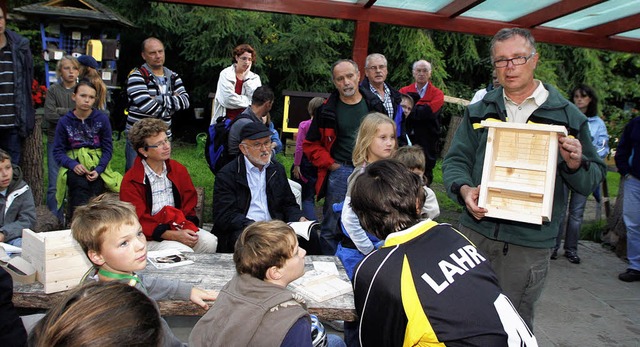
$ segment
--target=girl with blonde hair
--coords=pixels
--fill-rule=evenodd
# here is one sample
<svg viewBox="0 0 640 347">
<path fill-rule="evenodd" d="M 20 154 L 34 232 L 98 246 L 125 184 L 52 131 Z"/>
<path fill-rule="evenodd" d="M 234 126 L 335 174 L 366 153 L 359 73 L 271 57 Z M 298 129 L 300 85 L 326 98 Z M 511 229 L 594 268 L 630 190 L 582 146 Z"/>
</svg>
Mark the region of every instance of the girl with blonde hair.
<svg viewBox="0 0 640 347">
<path fill-rule="evenodd" d="M 348 188 L 342 208 L 341 221 L 343 232 L 346 236 L 339 244 L 336 254 L 342 261 L 349 277 L 352 278 L 356 264 L 367 254 L 375 249 L 374 241 L 380 241 L 371 235 L 367 234 L 360 225 L 358 218 L 351 208 L 350 204 L 352 188 L 358 176 L 362 174 L 367 165 L 382 159 L 390 158 L 397 149 L 396 125 L 393 119 L 381 113 L 376 112 L 368 114 L 363 120 L 359 128 L 352 156 L 352 160 L 355 169 L 348 179 Z"/>
</svg>

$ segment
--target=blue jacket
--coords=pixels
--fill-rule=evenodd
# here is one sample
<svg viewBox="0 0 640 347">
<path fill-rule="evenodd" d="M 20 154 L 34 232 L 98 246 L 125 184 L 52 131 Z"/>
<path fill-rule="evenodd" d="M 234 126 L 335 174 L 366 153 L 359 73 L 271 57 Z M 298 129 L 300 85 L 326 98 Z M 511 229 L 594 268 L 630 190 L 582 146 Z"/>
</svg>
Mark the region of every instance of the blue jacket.
<svg viewBox="0 0 640 347">
<path fill-rule="evenodd" d="M 11 46 L 14 72 L 14 87 L 16 119 L 18 132 L 21 137 L 25 138 L 32 133 L 35 125 L 35 113 L 31 96 L 31 90 L 33 78 L 33 60 L 29 45 L 29 40 L 6 28 L 5 33 L 7 40 L 7 45 Z"/>
<path fill-rule="evenodd" d="M 617 148 L 615 156 L 615 160 L 618 171 L 622 176 L 629 174 L 633 175 L 635 177 L 640 179 L 640 155 L 636 155 L 640 152 L 640 116 L 633 119 L 625 126 L 624 131 Z"/>
<path fill-rule="evenodd" d="M 592 139 L 592 143 L 601 159 L 604 158 L 609 154 L 609 137 L 606 126 L 604 122 L 598 115 L 591 117 L 587 117 L 589 127 Z"/>
</svg>

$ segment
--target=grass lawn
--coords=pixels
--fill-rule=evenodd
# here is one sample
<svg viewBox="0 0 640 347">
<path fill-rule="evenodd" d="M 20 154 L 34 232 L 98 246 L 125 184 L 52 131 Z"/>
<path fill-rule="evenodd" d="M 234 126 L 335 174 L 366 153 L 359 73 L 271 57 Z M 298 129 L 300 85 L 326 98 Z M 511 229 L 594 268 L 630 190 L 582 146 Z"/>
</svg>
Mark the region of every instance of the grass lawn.
<svg viewBox="0 0 640 347">
<path fill-rule="evenodd" d="M 187 143 L 176 141 L 172 145 L 172 159 L 176 160 L 186 166 L 191 176 L 194 186 L 205 187 L 205 197 L 204 222 L 212 223 L 212 203 L 214 176 L 209 169 L 208 165 L 204 157 L 204 149 L 192 143 Z M 442 217 L 437 220 L 441 222 L 456 223 L 457 219 L 454 219 L 456 214 L 462 212 L 462 208 L 459 204 L 448 197 L 444 189 L 442 176 L 441 161 L 438 161 L 434 170 L 434 181 L 431 188 L 435 191 L 440 208 Z M 113 157 L 111 163 L 112 168 L 120 172 L 124 172 L 125 160 L 124 154 L 125 140 L 123 136 L 118 140 L 114 140 L 114 146 Z M 618 172 L 607 172 L 607 179 L 610 197 L 616 197 L 620 180 Z M 293 155 L 286 156 L 282 153 L 277 155 L 277 160 L 284 165 L 288 176 L 293 163 Z M 46 154 L 44 166 L 46 172 Z M 46 147 L 46 137 L 45 139 L 45 149 Z M 47 176 L 45 171 L 45 180 Z"/>
</svg>

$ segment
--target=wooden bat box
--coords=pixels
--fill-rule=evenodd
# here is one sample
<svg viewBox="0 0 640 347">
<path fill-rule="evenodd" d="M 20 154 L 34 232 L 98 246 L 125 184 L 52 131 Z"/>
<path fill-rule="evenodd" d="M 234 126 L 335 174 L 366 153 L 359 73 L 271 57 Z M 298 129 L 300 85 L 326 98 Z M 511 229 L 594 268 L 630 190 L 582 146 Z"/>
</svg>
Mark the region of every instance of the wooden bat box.
<svg viewBox="0 0 640 347">
<path fill-rule="evenodd" d="M 568 134 L 564 126 L 533 124 L 521 124 L 501 122 L 490 122 L 484 121 L 480 124 L 488 129 L 488 133 L 481 185 L 479 195 L 478 206 L 488 209 L 486 216 L 496 218 L 536 224 L 540 225 L 551 220 L 558 155 L 558 134 Z"/>
<path fill-rule="evenodd" d="M 64 230 L 36 233 L 28 229 L 24 229 L 22 240 L 22 257 L 31 263 L 35 268 L 37 281 L 41 282 L 44 286 L 44 292 L 47 294 L 67 290 L 78 285 L 83 276 L 89 269 L 92 265 L 80 246 L 73 238 L 71 234 L 71 230 Z"/>
</svg>

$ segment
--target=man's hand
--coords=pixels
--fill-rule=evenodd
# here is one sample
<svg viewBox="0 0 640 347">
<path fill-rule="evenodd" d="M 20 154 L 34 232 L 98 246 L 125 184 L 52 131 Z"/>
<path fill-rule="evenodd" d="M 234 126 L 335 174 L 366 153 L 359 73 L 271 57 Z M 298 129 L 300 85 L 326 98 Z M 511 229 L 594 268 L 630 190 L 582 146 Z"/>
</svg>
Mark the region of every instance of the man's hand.
<svg viewBox="0 0 640 347">
<path fill-rule="evenodd" d="M 209 310 L 209 305 L 203 300 L 212 301 L 217 300 L 218 293 L 217 291 L 200 289 L 200 288 L 193 287 L 191 291 L 190 298 L 191 301 L 206 310 Z"/>
<path fill-rule="evenodd" d="M 165 239 L 175 241 L 182 243 L 191 248 L 194 248 L 198 241 L 198 236 L 196 232 L 192 230 L 186 229 L 180 230 L 168 230 L 161 236 Z"/>
<path fill-rule="evenodd" d="M 309 220 L 305 217 L 303 216 L 302 216 L 301 218 L 300 216 L 299 222 L 304 222 Z"/>
<path fill-rule="evenodd" d="M 300 170 L 300 166 L 298 165 L 294 165 L 292 172 L 293 176 L 297 179 L 300 179 L 301 172 Z"/>
<path fill-rule="evenodd" d="M 97 171 L 93 170 L 93 171 L 87 173 L 86 176 L 87 180 L 90 181 L 94 181 L 99 177 L 99 173 L 98 175 Z"/>
<path fill-rule="evenodd" d="M 467 210 L 471 213 L 474 218 L 478 220 L 482 219 L 488 211 L 487 209 L 478 207 L 477 203 L 479 196 L 480 186 L 473 188 L 467 185 L 463 185 L 460 189 L 460 194 L 464 201 L 466 205 Z"/>
<path fill-rule="evenodd" d="M 5 234 L 2 232 L 0 232 L 0 242 L 4 242 L 5 240 Z"/>
<path fill-rule="evenodd" d="M 569 169 L 574 170 L 578 169 L 580 167 L 582 160 L 582 146 L 579 140 L 571 137 L 565 136 L 560 136 L 558 140 L 559 142 L 559 149 L 561 157 L 564 159 Z"/>
</svg>

